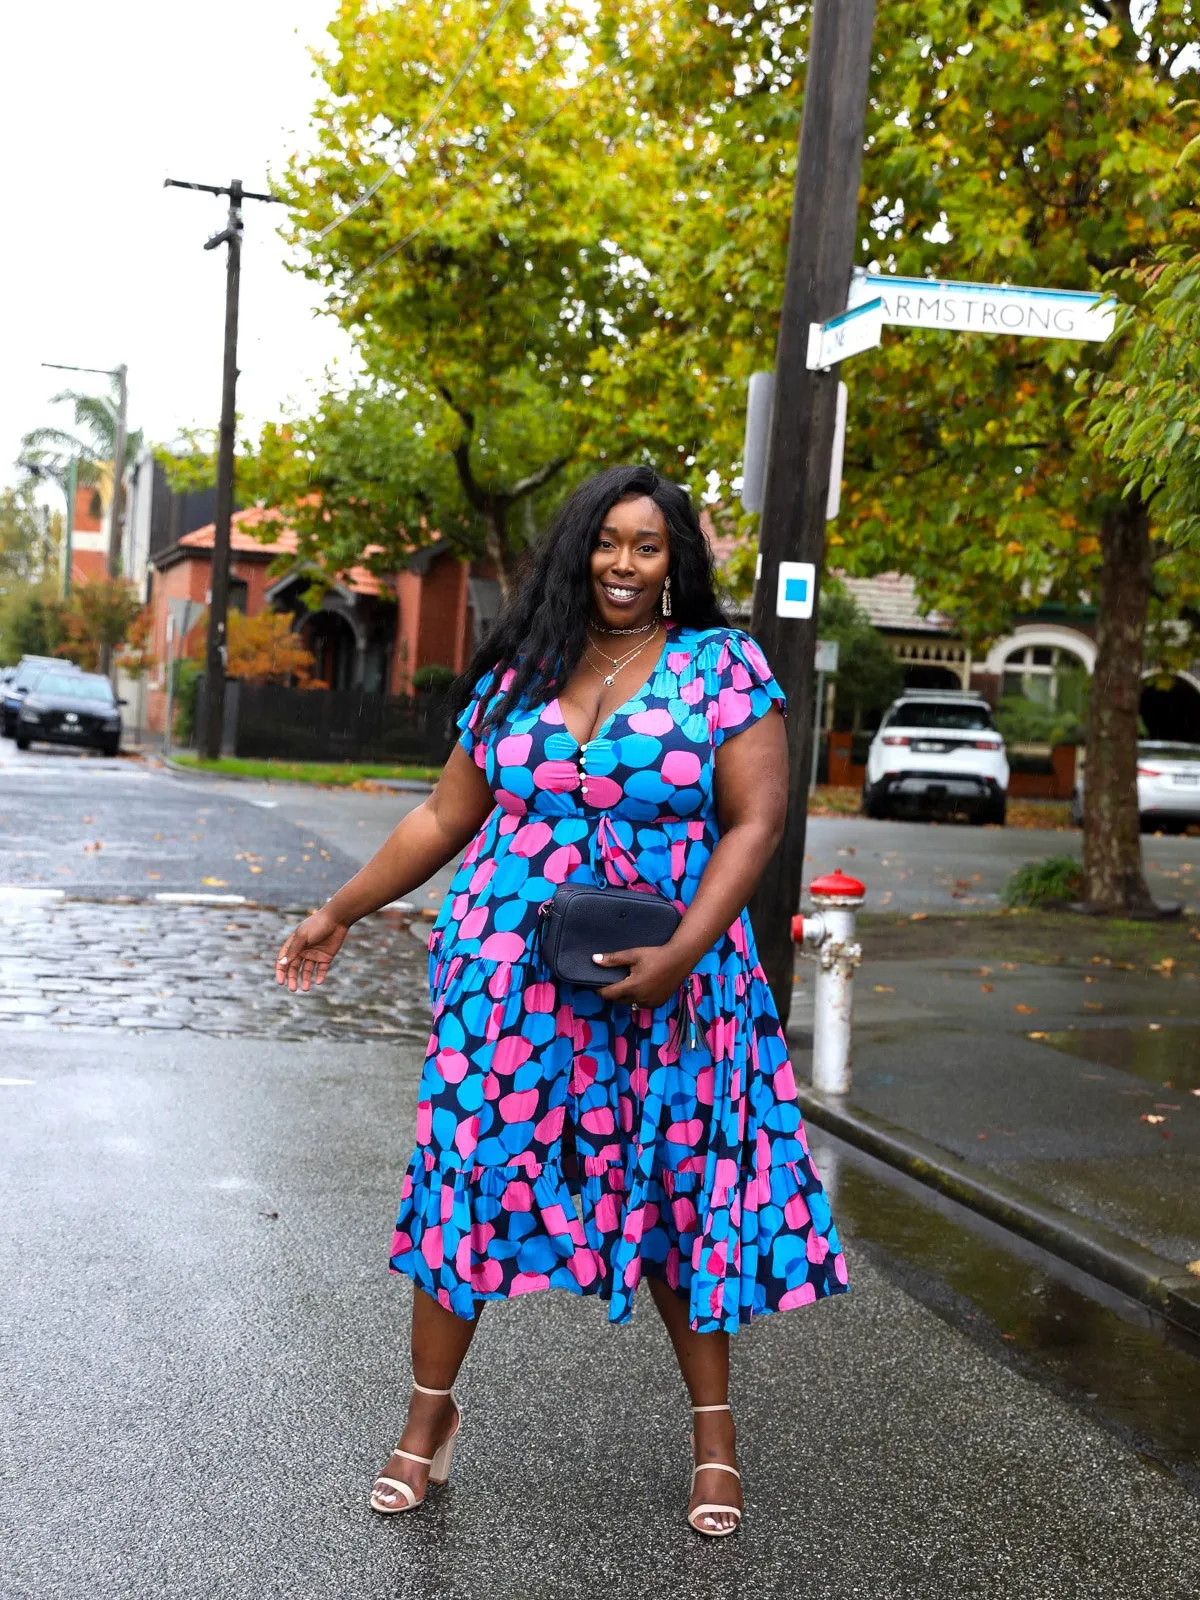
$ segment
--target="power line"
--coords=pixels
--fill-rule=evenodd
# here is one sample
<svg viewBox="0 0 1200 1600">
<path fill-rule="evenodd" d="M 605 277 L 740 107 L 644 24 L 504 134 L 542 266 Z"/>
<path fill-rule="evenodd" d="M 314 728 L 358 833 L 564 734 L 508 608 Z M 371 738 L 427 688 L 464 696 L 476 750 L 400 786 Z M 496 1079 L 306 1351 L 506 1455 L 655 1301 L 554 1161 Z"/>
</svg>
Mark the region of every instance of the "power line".
<svg viewBox="0 0 1200 1600">
<path fill-rule="evenodd" d="M 475 61 L 512 0 L 501 0 L 484 32 L 478 37 L 473 48 L 412 140 L 412 148 L 418 147 L 460 83 Z M 331 222 L 317 234 L 314 243 L 321 243 L 350 217 L 354 215 L 374 197 L 391 177 L 397 175 L 399 169 L 393 165 L 383 174 L 341 215 Z"/>
<path fill-rule="evenodd" d="M 626 55 L 637 38 L 672 8 L 675 0 L 669 0 L 629 35 L 624 45 L 620 46 L 603 61 L 572 91 L 526 133 L 520 141 L 480 178 L 459 188 L 423 222 L 375 259 L 350 277 L 347 283 L 348 288 L 365 278 L 405 248 L 415 239 L 435 223 L 461 198 L 477 191 L 492 180 L 515 156 L 523 154 L 527 145 L 536 139 L 545 128 L 595 80 Z"/>
</svg>

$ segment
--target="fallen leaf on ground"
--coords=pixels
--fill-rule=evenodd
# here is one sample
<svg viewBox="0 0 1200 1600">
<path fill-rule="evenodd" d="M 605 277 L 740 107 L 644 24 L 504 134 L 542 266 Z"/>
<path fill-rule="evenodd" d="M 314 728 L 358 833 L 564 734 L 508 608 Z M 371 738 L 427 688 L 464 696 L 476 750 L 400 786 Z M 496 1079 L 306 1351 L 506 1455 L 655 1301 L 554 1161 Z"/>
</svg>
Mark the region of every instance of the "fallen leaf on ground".
<svg viewBox="0 0 1200 1600">
<path fill-rule="evenodd" d="M 1186 1271 L 1200 1278 L 1200 1257 L 1186 1264 Z"/>
<path fill-rule="evenodd" d="M 1163 1026 L 1161 1023 L 1149 1023 L 1148 1026 L 1149 1031 L 1161 1031 Z"/>
<path fill-rule="evenodd" d="M 1164 1116 L 1151 1113 L 1142 1113 L 1140 1120 L 1153 1125 L 1157 1125 L 1167 1121 Z"/>
<path fill-rule="evenodd" d="M 82 817 L 81 821 L 84 825 L 88 825 L 93 822 L 93 818 L 91 815 Z"/>
<path fill-rule="evenodd" d="M 1200 1086 L 1189 1091 L 1193 1096 L 1200 1097 Z"/>
<path fill-rule="evenodd" d="M 872 987 L 875 993 L 894 993 L 894 987 L 877 984 Z"/>
<path fill-rule="evenodd" d="M 1020 964 L 1012 962 L 1002 962 L 1001 965 L 1002 970 L 1011 971 L 1015 971 L 1020 970 Z"/>
<path fill-rule="evenodd" d="M 1104 1007 L 1103 1003 L 1099 1002 L 1083 1002 L 1083 1008 L 1093 1012 L 1098 1012 L 1103 1011 Z"/>
<path fill-rule="evenodd" d="M 261 866 L 255 865 L 251 865 L 248 871 L 252 874 L 261 874 L 264 870 Z"/>
<path fill-rule="evenodd" d="M 222 887 L 227 886 L 227 881 L 214 876 L 207 876 L 202 879 L 202 883 L 206 886 L 217 887 Z"/>
<path fill-rule="evenodd" d="M 1014 1007 L 1015 1011 L 1021 1014 L 1033 1014 L 1037 1009 L 1024 1003 L 1017 1003 Z"/>
<path fill-rule="evenodd" d="M 146 877 L 151 880 L 161 880 L 162 874 L 158 872 L 147 872 Z"/>
<path fill-rule="evenodd" d="M 993 992 L 994 986 L 986 983 L 980 985 L 981 991 L 985 993 Z"/>
<path fill-rule="evenodd" d="M 1027 1038 L 1038 1040 L 1045 1040 L 1049 1035 L 1044 1031 L 1031 1031 L 1027 1033 Z"/>
<path fill-rule="evenodd" d="M 929 913 L 921 911 L 911 913 L 910 920 L 914 921 L 927 919 Z"/>
<path fill-rule="evenodd" d="M 986 966 L 981 966 L 976 969 L 976 975 L 982 977 L 986 977 L 991 975 L 992 969 Z"/>
</svg>

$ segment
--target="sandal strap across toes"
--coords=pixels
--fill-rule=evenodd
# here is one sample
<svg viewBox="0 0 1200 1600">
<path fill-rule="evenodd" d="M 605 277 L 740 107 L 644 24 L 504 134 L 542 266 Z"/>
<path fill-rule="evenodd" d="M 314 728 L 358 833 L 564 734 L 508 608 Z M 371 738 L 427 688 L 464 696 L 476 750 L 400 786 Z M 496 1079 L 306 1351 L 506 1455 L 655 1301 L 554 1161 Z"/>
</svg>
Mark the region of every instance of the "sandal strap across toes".
<svg viewBox="0 0 1200 1600">
<path fill-rule="evenodd" d="M 687 1520 L 694 1530 L 708 1537 L 724 1537 L 735 1531 L 742 1518 L 742 1510 L 732 1505 L 713 1503 L 701 1503 L 687 1512 Z M 720 1462 L 701 1462 L 693 1468 L 691 1484 L 694 1490 L 697 1474 L 707 1470 L 717 1470 L 730 1474 L 740 1481 L 740 1473 L 736 1468 Z M 733 1526 L 728 1528 L 701 1527 L 699 1519 L 702 1515 L 722 1514 L 731 1515 L 735 1520 Z M 692 1408 L 693 1414 L 732 1410 L 728 1404 L 697 1406 Z"/>
<path fill-rule="evenodd" d="M 372 1509 L 384 1515 L 416 1510 L 424 1501 L 425 1495 L 419 1497 L 407 1482 L 380 1474 L 374 1481 L 370 1503 Z M 456 1440 L 461 1427 L 461 1411 L 455 1401 L 456 1411 L 455 1427 L 433 1456 L 426 1457 L 401 1448 L 399 1443 L 392 1453 L 392 1457 L 399 1457 L 430 1468 L 429 1484 L 439 1486 L 447 1481 L 450 1473 Z M 379 1486 L 394 1490 L 403 1497 L 404 1504 L 389 1504 L 381 1502 L 378 1497 Z M 453 1396 L 453 1389 L 433 1389 L 414 1382 L 412 1388 L 418 1392 L 439 1397 Z"/>
</svg>

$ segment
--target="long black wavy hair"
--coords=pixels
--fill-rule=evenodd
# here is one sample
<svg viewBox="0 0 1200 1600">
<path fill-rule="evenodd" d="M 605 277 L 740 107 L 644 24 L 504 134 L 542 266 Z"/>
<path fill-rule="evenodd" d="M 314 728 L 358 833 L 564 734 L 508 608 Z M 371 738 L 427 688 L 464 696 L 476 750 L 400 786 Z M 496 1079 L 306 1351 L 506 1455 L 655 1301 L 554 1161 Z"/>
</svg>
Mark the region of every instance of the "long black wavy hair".
<svg viewBox="0 0 1200 1600">
<path fill-rule="evenodd" d="M 514 676 L 505 693 L 488 711 L 477 732 L 500 724 L 516 704 L 540 705 L 552 699 L 565 684 L 583 655 L 591 602 L 590 557 L 606 515 L 616 502 L 634 497 L 649 497 L 661 511 L 668 531 L 672 624 L 699 628 L 727 626 L 715 589 L 712 553 L 688 493 L 647 466 L 618 466 L 603 470 L 582 483 L 563 504 L 548 527 L 527 553 L 516 589 L 447 698 L 456 714 L 472 700 L 475 682 L 489 672 L 495 686 L 511 668 Z"/>
</svg>

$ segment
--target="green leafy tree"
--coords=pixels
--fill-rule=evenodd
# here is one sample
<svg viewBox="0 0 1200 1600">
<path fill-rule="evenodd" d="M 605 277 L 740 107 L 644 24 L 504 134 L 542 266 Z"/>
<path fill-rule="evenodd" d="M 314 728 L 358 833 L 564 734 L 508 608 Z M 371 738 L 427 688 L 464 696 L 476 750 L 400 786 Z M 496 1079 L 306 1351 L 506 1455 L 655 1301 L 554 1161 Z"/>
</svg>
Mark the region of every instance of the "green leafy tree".
<svg viewBox="0 0 1200 1600">
<path fill-rule="evenodd" d="M 903 689 L 903 669 L 883 638 L 873 626 L 867 614 L 853 599 L 828 585 L 821 594 L 819 605 L 819 633 L 821 638 L 837 642 L 839 651 L 834 708 L 835 722 L 839 729 L 858 733 L 866 725 L 876 725 L 882 713 Z"/>
<path fill-rule="evenodd" d="M 314 417 L 269 430 L 263 440 L 263 493 L 295 515 L 304 541 L 342 565 L 372 542 L 397 555 L 439 532 L 464 547 L 487 551 L 505 588 L 544 491 L 559 492 L 573 471 L 625 448 L 629 435 L 605 390 L 602 352 L 637 341 L 659 314 L 650 286 L 661 244 L 656 201 L 669 187 L 671 153 L 633 104 L 639 75 L 662 51 L 662 5 L 590 6 L 579 0 L 513 0 L 505 6 L 420 0 L 401 5 L 343 0 L 318 65 L 326 90 L 315 111 L 316 146 L 291 162 L 280 189 L 292 207 L 292 240 L 306 252 L 305 271 L 328 287 L 333 312 L 352 330 L 369 379 L 360 389 L 330 393 Z"/>
<path fill-rule="evenodd" d="M 1137 830 L 1135 776 L 1137 713 L 1145 636 L 1178 616 L 1178 596 L 1190 585 L 1192 551 L 1157 526 L 1158 511 L 1135 484 L 1130 493 L 1072 403 L 1079 374 L 1120 360 L 1119 345 L 1085 346 L 1056 341 L 904 330 L 846 368 L 852 401 L 843 512 L 830 541 L 837 565 L 860 575 L 900 569 L 916 577 L 923 601 L 953 615 L 970 638 L 983 640 L 1046 599 L 1096 603 L 1098 659 L 1089 722 L 1089 818 L 1084 861 L 1088 900 L 1111 911 L 1149 908 Z M 1107 273 L 1195 230 L 1194 179 L 1179 166 L 1198 80 L 1193 49 L 1200 23 L 1191 0 L 1130 5 L 909 0 L 878 9 L 863 177 L 861 262 L 904 274 L 1015 281 L 1071 288 L 1100 287 Z M 656 334 L 619 358 L 631 417 L 644 437 L 699 419 L 696 472 L 725 497 L 737 487 L 746 375 L 773 360 L 804 66 L 806 10 L 746 4 L 681 11 L 677 26 L 702 29 L 703 41 L 682 73 L 661 72 L 656 111 L 662 122 L 681 101 L 677 180 L 655 292 L 664 312 Z"/>
<path fill-rule="evenodd" d="M 32 430 L 22 438 L 20 464 L 31 477 L 49 479 L 57 483 L 65 496 L 68 491 L 68 469 L 73 459 L 76 463 L 77 484 L 98 487 L 105 503 L 111 502 L 113 465 L 116 445 L 119 384 L 114 375 L 108 395 L 92 395 L 68 388 L 52 396 L 52 404 L 64 403 L 72 405 L 76 432 L 47 427 Z M 126 434 L 125 461 L 135 460 L 142 447 L 142 432 L 134 430 Z"/>
</svg>

